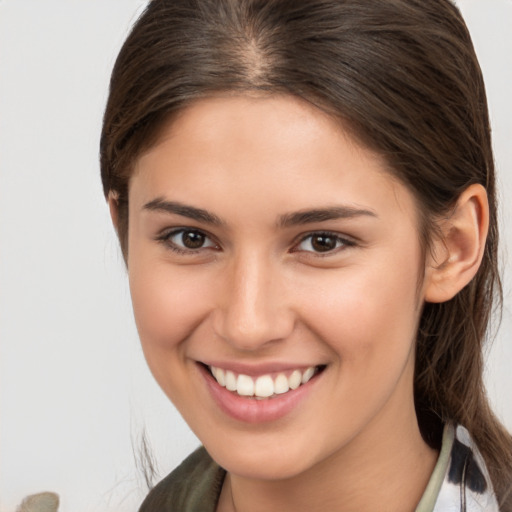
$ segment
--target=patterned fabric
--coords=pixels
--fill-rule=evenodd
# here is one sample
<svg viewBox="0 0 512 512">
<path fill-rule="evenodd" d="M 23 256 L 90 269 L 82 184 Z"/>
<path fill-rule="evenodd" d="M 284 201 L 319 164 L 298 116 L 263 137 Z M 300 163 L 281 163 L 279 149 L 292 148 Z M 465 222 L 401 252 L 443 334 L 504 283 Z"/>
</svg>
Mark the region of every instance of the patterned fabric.
<svg viewBox="0 0 512 512">
<path fill-rule="evenodd" d="M 466 429 L 461 426 L 448 426 L 445 430 L 445 438 L 447 429 L 452 442 L 450 457 L 446 469 L 443 481 L 432 512 L 498 512 L 499 508 L 485 464 L 478 450 Z"/>
<path fill-rule="evenodd" d="M 498 507 L 489 476 L 482 458 L 466 429 L 460 426 L 445 425 L 441 450 L 433 473 L 422 498 L 415 512 L 500 512 Z M 225 473 L 210 457 L 202 446 L 192 454 L 177 468 L 152 490 L 138 512 L 215 512 Z"/>
</svg>

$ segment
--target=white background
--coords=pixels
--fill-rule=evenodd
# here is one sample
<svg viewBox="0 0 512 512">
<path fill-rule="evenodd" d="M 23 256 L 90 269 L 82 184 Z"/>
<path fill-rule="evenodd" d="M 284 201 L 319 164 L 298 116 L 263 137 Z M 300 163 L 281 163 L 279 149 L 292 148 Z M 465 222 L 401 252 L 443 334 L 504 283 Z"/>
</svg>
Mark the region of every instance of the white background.
<svg viewBox="0 0 512 512">
<path fill-rule="evenodd" d="M 138 449 L 140 433 L 146 428 L 157 458 L 163 476 L 199 443 L 154 383 L 145 366 L 132 319 L 125 271 L 101 192 L 98 159 L 98 141 L 109 75 L 115 56 L 130 26 L 145 3 L 140 0 L 0 0 L 0 512 L 12 512 L 23 496 L 48 489 L 61 494 L 61 512 L 129 512 L 136 510 L 146 491 L 131 448 Z M 508 428 L 512 430 L 511 375 L 512 294 L 511 263 L 506 257 L 505 246 L 511 251 L 512 187 L 512 4 L 511 0 L 459 0 L 472 34 L 488 86 L 502 201 L 503 266 L 506 273 L 504 319 L 488 362 L 487 381 L 491 399 Z"/>
</svg>

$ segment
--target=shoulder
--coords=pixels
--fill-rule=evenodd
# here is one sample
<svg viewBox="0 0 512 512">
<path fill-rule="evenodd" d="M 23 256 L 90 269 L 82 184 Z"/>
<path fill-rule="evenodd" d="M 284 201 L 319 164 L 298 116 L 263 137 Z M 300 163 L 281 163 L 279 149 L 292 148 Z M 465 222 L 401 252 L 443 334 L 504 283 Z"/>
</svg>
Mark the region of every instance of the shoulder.
<svg viewBox="0 0 512 512">
<path fill-rule="evenodd" d="M 141 506 L 138 512 L 214 512 L 216 507 L 222 484 L 226 472 L 214 462 L 202 446 L 184 460 L 180 465 L 151 490 Z"/>
</svg>

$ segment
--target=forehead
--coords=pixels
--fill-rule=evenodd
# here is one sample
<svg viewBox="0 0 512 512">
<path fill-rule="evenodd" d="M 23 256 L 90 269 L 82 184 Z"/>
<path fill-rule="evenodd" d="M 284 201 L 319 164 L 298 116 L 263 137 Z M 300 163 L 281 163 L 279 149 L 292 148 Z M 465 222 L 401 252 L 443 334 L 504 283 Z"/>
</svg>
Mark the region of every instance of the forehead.
<svg viewBox="0 0 512 512">
<path fill-rule="evenodd" d="M 386 162 L 382 157 L 358 143 L 343 127 L 341 123 L 319 109 L 297 98 L 286 96 L 259 97 L 247 96 L 210 98 L 198 101 L 186 108 L 164 128 L 156 144 L 138 159 L 132 179 L 131 191 L 149 201 L 158 196 L 171 195 L 180 200 L 195 198 L 205 204 L 218 206 L 216 198 L 227 198 L 232 204 L 238 197 L 245 205 L 279 206 L 295 209 L 327 203 L 367 203 L 368 207 L 384 207 L 390 199 L 396 200 L 403 196 L 409 200 L 395 204 L 408 210 L 412 198 L 406 188 L 390 173 Z"/>
<path fill-rule="evenodd" d="M 311 144 L 325 141 L 325 145 L 330 145 L 338 139 L 365 153 L 366 158 L 378 161 L 382 168 L 387 170 L 386 160 L 376 153 L 368 149 L 351 134 L 348 126 L 333 115 L 300 98 L 290 95 L 248 93 L 250 94 L 227 94 L 219 95 L 193 101 L 178 111 L 159 129 L 149 149 L 145 150 L 139 159 L 160 146 L 172 143 L 172 139 L 186 141 L 189 148 L 194 142 L 204 147 L 212 142 L 218 147 L 221 142 L 232 147 L 231 156 L 236 154 L 237 142 L 247 148 L 252 141 L 252 147 L 257 147 L 260 155 L 266 150 L 272 157 L 276 156 L 284 149 L 299 151 L 303 149 L 306 141 Z M 139 170 L 141 165 L 135 165 L 135 171 Z"/>
</svg>

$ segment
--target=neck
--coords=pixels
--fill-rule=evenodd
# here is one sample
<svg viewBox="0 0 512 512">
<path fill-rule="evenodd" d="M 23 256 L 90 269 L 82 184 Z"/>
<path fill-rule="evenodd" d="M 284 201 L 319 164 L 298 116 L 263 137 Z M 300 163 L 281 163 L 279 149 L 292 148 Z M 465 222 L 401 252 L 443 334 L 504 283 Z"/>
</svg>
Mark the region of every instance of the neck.
<svg viewBox="0 0 512 512">
<path fill-rule="evenodd" d="M 256 480 L 228 474 L 219 500 L 218 512 L 274 512 L 288 510 L 303 512 L 314 510 L 335 510 L 339 512 L 362 512 L 378 510 L 389 510 L 395 512 L 411 512 L 415 509 L 429 480 L 437 459 L 437 452 L 428 447 L 421 437 L 413 405 L 409 411 L 403 411 L 403 403 L 398 418 L 394 407 L 355 436 L 348 446 L 342 448 L 301 474 L 284 480 Z"/>
</svg>

